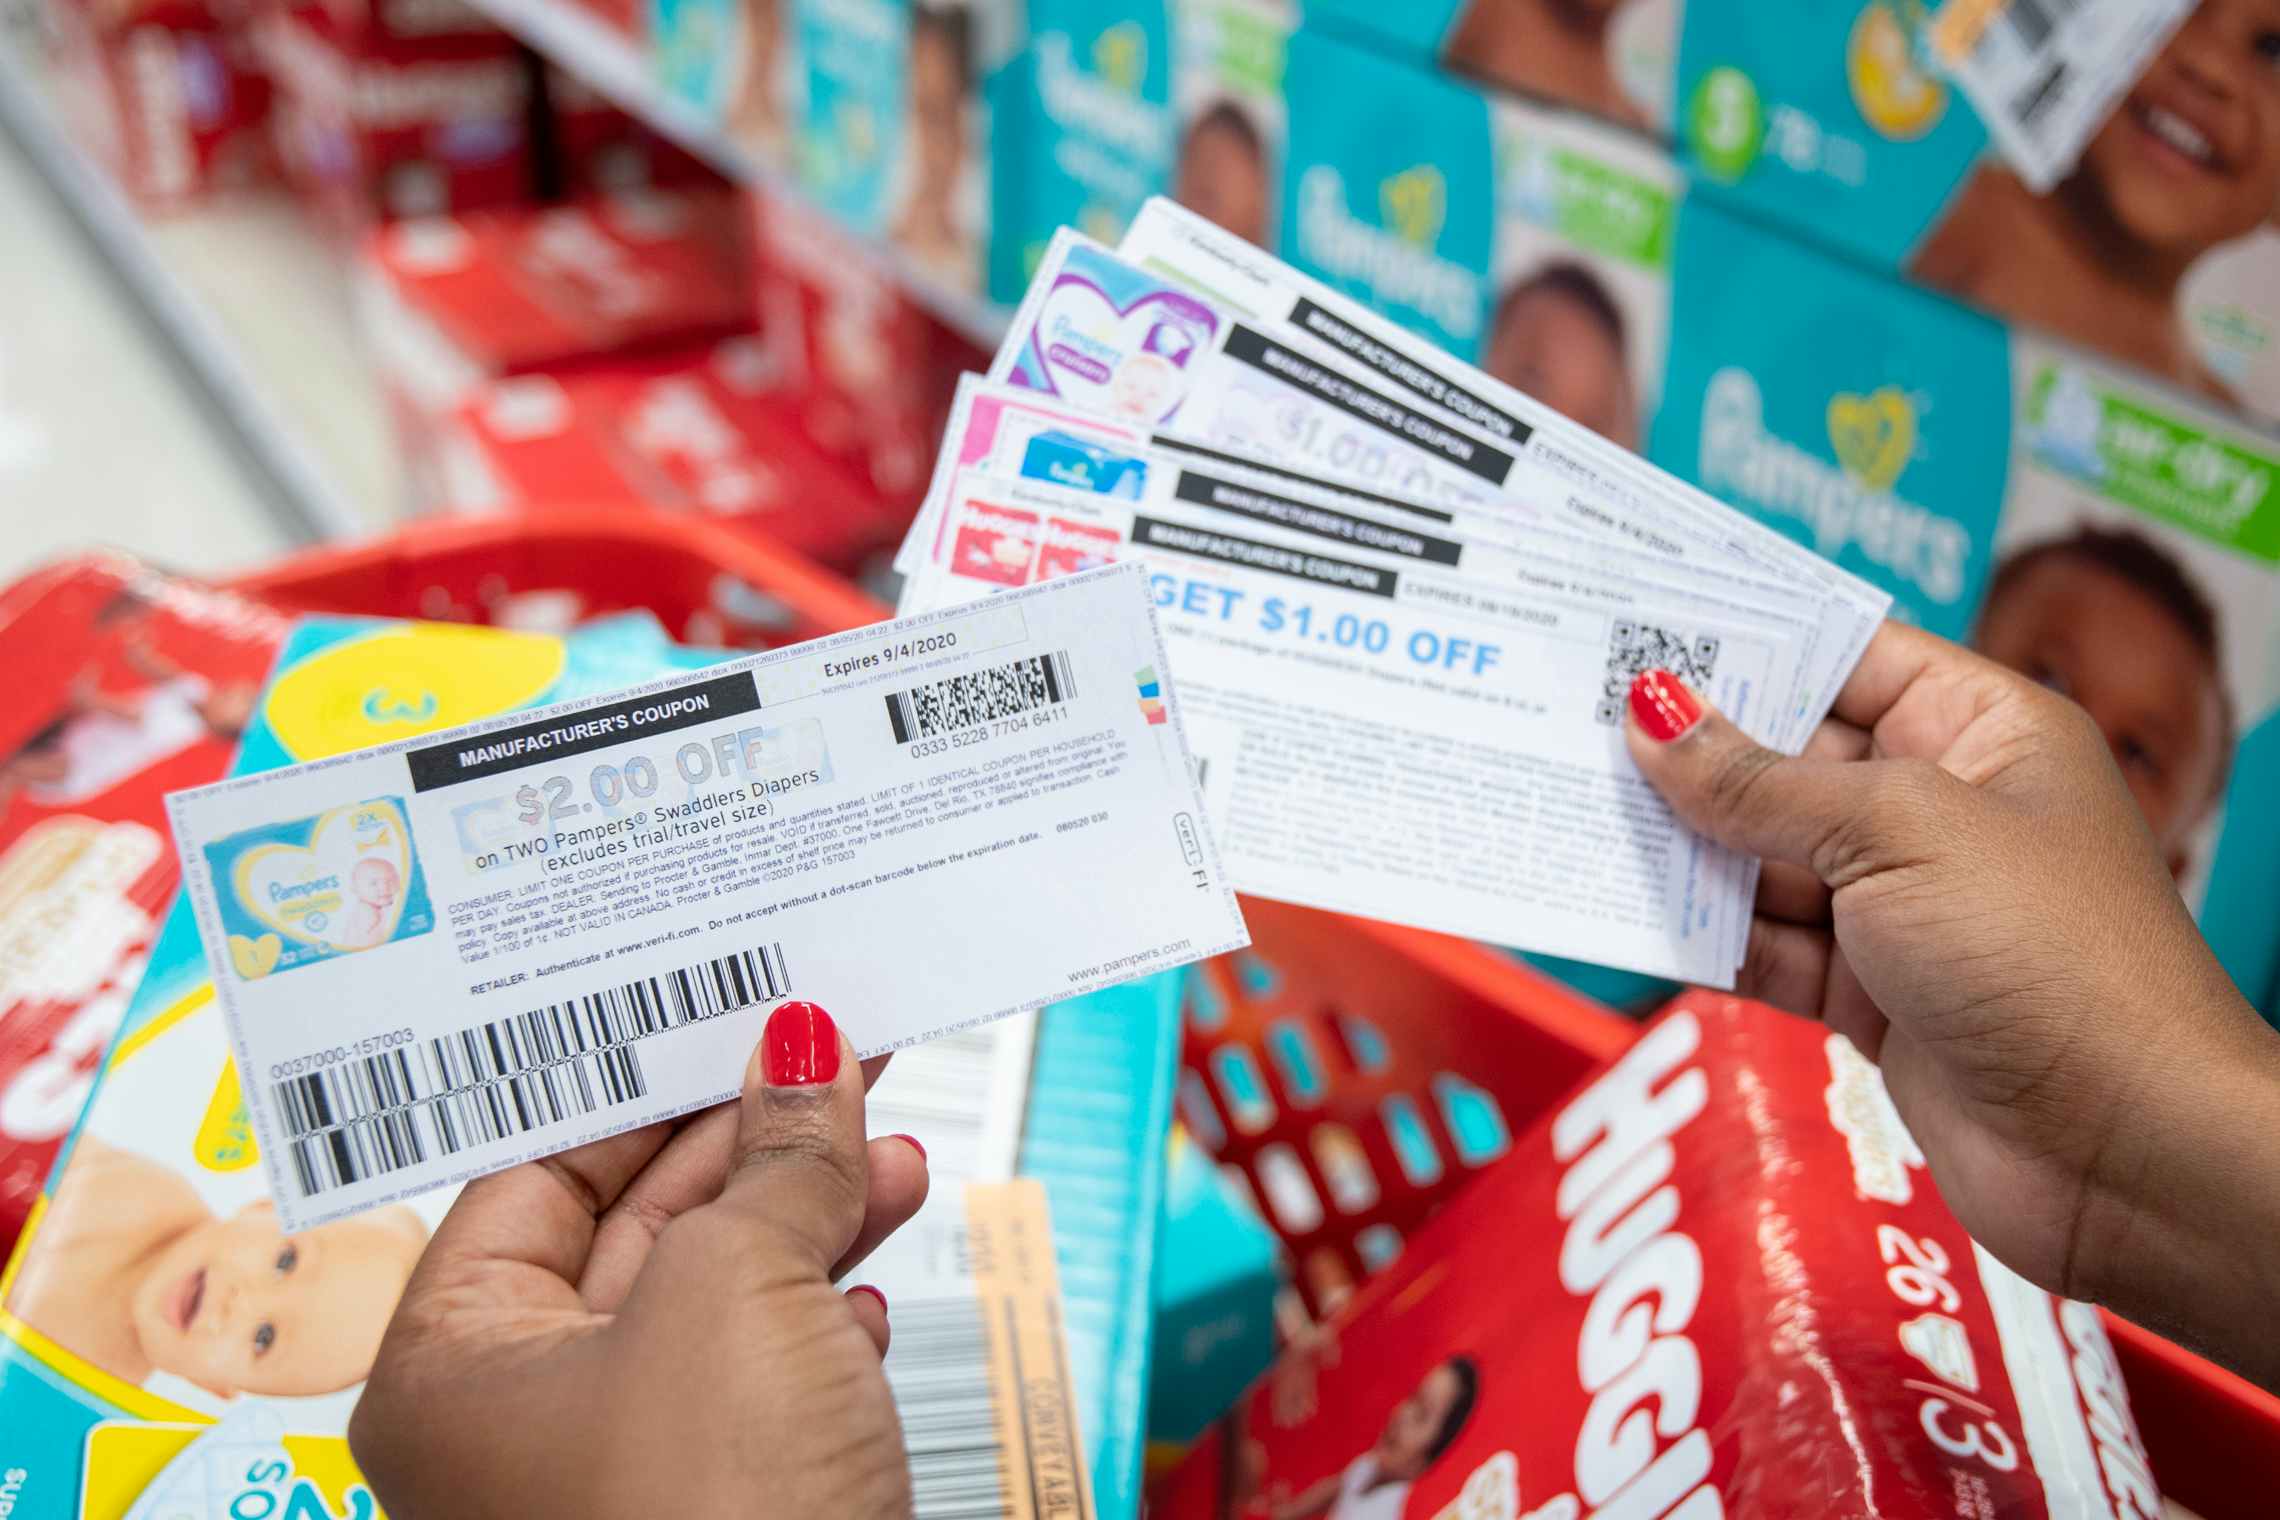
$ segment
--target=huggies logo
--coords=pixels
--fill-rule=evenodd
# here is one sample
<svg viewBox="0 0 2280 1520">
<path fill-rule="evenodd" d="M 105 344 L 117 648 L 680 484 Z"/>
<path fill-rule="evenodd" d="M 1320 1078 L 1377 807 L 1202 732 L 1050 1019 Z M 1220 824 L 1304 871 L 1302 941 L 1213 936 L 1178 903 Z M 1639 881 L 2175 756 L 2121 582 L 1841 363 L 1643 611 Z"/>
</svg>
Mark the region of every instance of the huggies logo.
<svg viewBox="0 0 2280 1520">
<path fill-rule="evenodd" d="M 1607 1073 L 1556 1116 L 1551 1135 L 1554 1156 L 1567 1167 L 1556 1186 L 1555 1211 L 1568 1224 L 1557 1263 L 1562 1284 L 1571 1295 L 1590 1295 L 1579 1336 L 1577 1365 L 1581 1387 L 1592 1397 L 1576 1439 L 1574 1492 L 1559 1494 L 1532 1513 L 1547 1517 L 1597 1513 L 1619 1497 L 1625 1520 L 1714 1520 L 1724 1514 L 1721 1492 L 1709 1481 L 1712 1445 L 1699 1424 L 1704 1384 L 1699 1349 L 1685 1333 L 1701 1300 L 1704 1278 L 1700 1247 L 1678 1227 L 1682 1200 L 1673 1183 L 1676 1137 L 1707 1105 L 1708 1081 L 1691 1059 L 1701 1043 L 1699 1022 L 1683 1012 L 1656 1025 Z"/>
<path fill-rule="evenodd" d="M 1342 173 L 1329 165 L 1315 165 L 1304 171 L 1299 186 L 1298 255 L 1333 278 L 1366 286 L 1378 304 L 1414 308 L 1456 339 L 1471 339 L 1480 332 L 1480 283 L 1472 271 L 1434 252 L 1446 215 L 1446 186 L 1438 170 L 1422 165 L 1391 177 L 1380 187 L 1380 210 L 1390 226 L 1375 226 L 1352 215 Z"/>
<path fill-rule="evenodd" d="M 1165 112 L 1141 94 L 1147 63 L 1146 37 L 1137 24 L 1123 23 L 1104 31 L 1092 47 L 1092 72 L 1078 65 L 1067 33 L 1051 32 L 1036 40 L 1038 93 L 1047 115 L 1059 127 L 1079 131 L 1131 154 L 1153 159 L 1168 152 L 1169 130 Z"/>
<path fill-rule="evenodd" d="M 2130 1410 L 2120 1368 L 2096 1309 L 2085 1303 L 2065 1300 L 2058 1305 L 2058 1318 L 2072 1354 L 2071 1369 L 2095 1444 L 2101 1474 L 2119 1520 L 2156 1520 L 2165 1510 L 2150 1470 L 2142 1439 Z"/>
<path fill-rule="evenodd" d="M 1815 549 L 1832 560 L 1849 545 L 1937 603 L 1952 604 L 1961 597 L 1973 545 L 1963 525 L 1895 495 L 1891 489 L 1914 455 L 1919 441 L 1915 408 L 1898 389 L 1887 387 L 1866 396 L 1838 396 L 1828 408 L 1828 427 L 1841 468 L 1767 431 L 1761 387 L 1749 371 L 1729 366 L 1713 374 L 1704 394 L 1698 466 L 1701 485 L 1736 498 L 1769 516 L 1794 519 L 1811 527 Z"/>
</svg>

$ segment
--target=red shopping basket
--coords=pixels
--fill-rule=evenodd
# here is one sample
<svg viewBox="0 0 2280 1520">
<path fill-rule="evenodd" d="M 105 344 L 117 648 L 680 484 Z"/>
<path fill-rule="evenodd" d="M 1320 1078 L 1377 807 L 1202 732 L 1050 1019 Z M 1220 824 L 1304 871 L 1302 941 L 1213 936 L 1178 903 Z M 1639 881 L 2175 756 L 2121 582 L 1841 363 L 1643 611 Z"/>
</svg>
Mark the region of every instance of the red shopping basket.
<svg viewBox="0 0 2280 1520">
<path fill-rule="evenodd" d="M 553 633 L 598 616 L 634 610 L 652 611 L 677 640 L 720 647 L 763 647 L 799 641 L 882 619 L 889 610 L 834 574 L 797 555 L 700 519 L 577 508 L 530 518 L 451 519 L 417 522 L 373 541 L 297 553 L 233 582 L 234 588 L 286 609 L 509 625 Z"/>
<path fill-rule="evenodd" d="M 1636 1026 L 1503 953 L 1470 942 L 1245 898 L 1252 948 L 1199 966 L 1190 984 L 1179 1096 L 1180 1114 L 1199 1141 L 1248 1186 L 1286 1247 L 1308 1309 L 1324 1313 L 1548 1106 L 1630 1043 Z M 2210 1520 L 2271 1513 L 2269 1495 L 2280 1491 L 2280 1399 L 2131 1323 L 2106 1315 L 2143 1435 L 2165 1493 Z"/>
</svg>

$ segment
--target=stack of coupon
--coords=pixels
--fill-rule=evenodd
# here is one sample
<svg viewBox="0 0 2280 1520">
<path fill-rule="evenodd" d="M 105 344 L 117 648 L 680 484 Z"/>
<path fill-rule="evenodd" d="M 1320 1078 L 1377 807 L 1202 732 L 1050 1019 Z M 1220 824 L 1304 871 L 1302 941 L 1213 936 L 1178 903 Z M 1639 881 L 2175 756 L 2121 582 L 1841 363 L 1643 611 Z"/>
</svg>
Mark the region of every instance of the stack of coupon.
<svg viewBox="0 0 2280 1520">
<path fill-rule="evenodd" d="M 1231 883 L 1255 895 L 1453 933 L 1675 979 L 1729 987 L 1744 953 L 1757 865 L 1686 832 L 1628 761 L 1621 725 L 1628 685 L 1645 669 L 1671 670 L 1762 743 L 1794 754 L 1825 715 L 1889 606 L 1886 594 L 1168 201 L 1151 201 L 1115 252 L 1066 230 L 1054 242 L 987 376 L 963 381 L 926 501 L 897 558 L 909 615 L 1119 560 L 1146 566 L 1208 817 Z"/>
</svg>

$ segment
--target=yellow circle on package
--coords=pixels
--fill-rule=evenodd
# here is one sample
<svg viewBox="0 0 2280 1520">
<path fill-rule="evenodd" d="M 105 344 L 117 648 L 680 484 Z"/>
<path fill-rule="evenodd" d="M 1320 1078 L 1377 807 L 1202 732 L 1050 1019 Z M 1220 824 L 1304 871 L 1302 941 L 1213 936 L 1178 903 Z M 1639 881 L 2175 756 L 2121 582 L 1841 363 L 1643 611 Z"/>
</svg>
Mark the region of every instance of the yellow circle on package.
<svg viewBox="0 0 2280 1520">
<path fill-rule="evenodd" d="M 1875 0 L 1862 9 L 1848 37 L 1845 64 L 1854 102 L 1869 125 L 1890 141 L 1911 141 L 1926 135 L 1942 118 L 1947 101 L 1946 85 L 1924 69 L 1916 56 L 1911 35 L 1886 0 Z"/>
</svg>

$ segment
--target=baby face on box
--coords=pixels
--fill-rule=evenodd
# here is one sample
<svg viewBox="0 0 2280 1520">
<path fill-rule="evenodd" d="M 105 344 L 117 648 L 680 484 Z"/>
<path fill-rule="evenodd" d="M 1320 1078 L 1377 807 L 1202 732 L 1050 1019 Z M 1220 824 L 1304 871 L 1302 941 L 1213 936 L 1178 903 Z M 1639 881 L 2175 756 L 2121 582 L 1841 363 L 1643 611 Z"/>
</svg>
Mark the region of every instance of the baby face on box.
<svg viewBox="0 0 2280 1520">
<path fill-rule="evenodd" d="M 126 1052 L 109 1074 L 28 1250 L 6 1307 L 31 1329 L 109 1377 L 204 1409 L 243 1397 L 309 1398 L 353 1389 L 367 1377 L 387 1322 L 429 1235 L 427 1217 L 446 1205 L 443 1197 L 383 1209 L 293 1235 L 282 1232 L 266 1193 L 228 1059 L 217 1005 L 207 1001 Z"/>
</svg>

